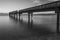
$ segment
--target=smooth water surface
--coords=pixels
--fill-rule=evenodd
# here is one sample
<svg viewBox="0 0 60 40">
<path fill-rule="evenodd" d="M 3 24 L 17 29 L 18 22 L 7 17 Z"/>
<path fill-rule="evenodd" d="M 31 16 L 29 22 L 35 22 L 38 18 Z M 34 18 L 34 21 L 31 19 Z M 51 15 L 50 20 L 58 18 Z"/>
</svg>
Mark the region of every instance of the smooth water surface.
<svg viewBox="0 0 60 40">
<path fill-rule="evenodd" d="M 15 40 L 28 36 L 32 35 L 31 34 L 29 31 L 27 26 L 26 25 L 18 24 L 20 23 L 16 21 L 8 16 L 0 16 L 0 40 Z"/>
<path fill-rule="evenodd" d="M 16 21 L 16 20 L 8 16 L 0 16 L 0 38 L 1 40 L 17 40 L 23 38 L 32 36 L 33 34 L 35 34 L 35 33 L 32 33 L 33 31 L 32 32 L 28 29 L 28 25 L 27 25 L 28 24 L 27 22 L 28 22 L 28 16 L 23 16 L 23 15 L 21 15 L 21 20 L 23 20 L 23 22 Z M 51 16 L 33 16 L 33 24 L 35 25 L 32 27 L 32 29 L 35 28 L 35 32 L 36 30 L 40 32 L 39 34 L 43 31 L 43 32 L 46 32 L 45 30 L 49 31 L 56 32 L 56 15 L 51 15 Z M 37 30 L 37 29 L 39 29 L 39 30 Z M 36 29 L 36 28 L 38 28 Z"/>
</svg>

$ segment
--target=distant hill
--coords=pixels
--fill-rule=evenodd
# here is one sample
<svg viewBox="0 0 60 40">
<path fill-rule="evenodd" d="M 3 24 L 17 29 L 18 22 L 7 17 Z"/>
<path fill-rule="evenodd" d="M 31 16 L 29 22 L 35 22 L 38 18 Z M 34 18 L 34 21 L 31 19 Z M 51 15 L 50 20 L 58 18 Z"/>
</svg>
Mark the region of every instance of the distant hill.
<svg viewBox="0 0 60 40">
<path fill-rule="evenodd" d="M 10 14 L 6 13 L 0 13 L 0 16 L 8 16 Z"/>
</svg>

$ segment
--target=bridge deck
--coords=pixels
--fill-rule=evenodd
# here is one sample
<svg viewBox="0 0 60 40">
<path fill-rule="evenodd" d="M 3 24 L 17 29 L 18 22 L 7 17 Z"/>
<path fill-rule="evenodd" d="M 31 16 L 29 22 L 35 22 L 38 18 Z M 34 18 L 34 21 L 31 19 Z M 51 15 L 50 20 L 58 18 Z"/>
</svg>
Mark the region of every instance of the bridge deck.
<svg viewBox="0 0 60 40">
<path fill-rule="evenodd" d="M 40 5 L 33 7 L 28 8 L 20 10 L 18 11 L 23 13 L 24 12 L 37 12 L 40 11 L 38 12 L 42 11 L 46 11 L 51 10 L 49 11 L 54 10 L 58 7 L 60 7 L 60 1 L 56 1 L 54 2 L 48 3 Z"/>
</svg>

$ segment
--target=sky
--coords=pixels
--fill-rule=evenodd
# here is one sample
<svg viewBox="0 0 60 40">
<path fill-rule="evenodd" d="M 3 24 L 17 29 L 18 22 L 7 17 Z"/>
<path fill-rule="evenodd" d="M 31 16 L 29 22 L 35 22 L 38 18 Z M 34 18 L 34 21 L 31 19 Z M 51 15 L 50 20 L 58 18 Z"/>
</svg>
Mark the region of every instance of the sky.
<svg viewBox="0 0 60 40">
<path fill-rule="evenodd" d="M 7 13 L 11 11 L 24 9 L 27 8 L 32 7 L 38 5 L 44 4 L 50 2 L 57 1 L 59 0 L 0 0 L 0 14 L 2 12 L 3 13 Z"/>
</svg>

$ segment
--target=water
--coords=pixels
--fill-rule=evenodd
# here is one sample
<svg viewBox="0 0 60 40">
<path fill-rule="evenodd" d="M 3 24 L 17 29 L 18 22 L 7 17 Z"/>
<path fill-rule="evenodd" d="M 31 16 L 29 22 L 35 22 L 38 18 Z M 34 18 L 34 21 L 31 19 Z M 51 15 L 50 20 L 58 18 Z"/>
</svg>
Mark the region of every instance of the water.
<svg viewBox="0 0 60 40">
<path fill-rule="evenodd" d="M 57 15 L 33 15 L 33 19 L 32 17 L 33 21 L 34 26 L 35 25 L 39 25 L 36 27 L 34 28 L 46 28 L 53 32 L 56 32 L 57 28 L 56 30 L 57 26 Z M 20 16 L 23 17 L 23 21 L 28 22 L 28 17 L 29 16 L 25 15 Z"/>
<path fill-rule="evenodd" d="M 16 40 L 20 38 L 27 37 L 25 36 L 30 36 L 31 35 L 29 29 L 28 31 L 28 27 L 26 25 L 20 24 L 11 18 L 8 17 L 10 16 L 0 16 L 0 40 L 14 40 L 15 39 Z"/>
<path fill-rule="evenodd" d="M 22 20 L 23 18 L 23 22 L 20 22 L 13 19 L 8 16 L 0 16 L 0 39 L 3 40 L 15 40 L 23 38 L 32 36 L 33 34 L 28 28 L 27 21 L 28 23 L 28 17 L 27 16 L 23 16 L 22 14 L 21 19 Z M 38 28 L 40 30 L 35 29 L 35 31 L 40 31 L 38 32 L 45 31 L 47 29 L 49 31 L 56 32 L 56 15 L 51 15 L 53 16 L 33 16 L 33 24 L 36 25 L 32 27 L 34 28 Z M 45 29 L 44 30 L 44 28 L 45 28 Z M 35 34 L 35 33 L 34 32 L 34 34 Z"/>
</svg>

